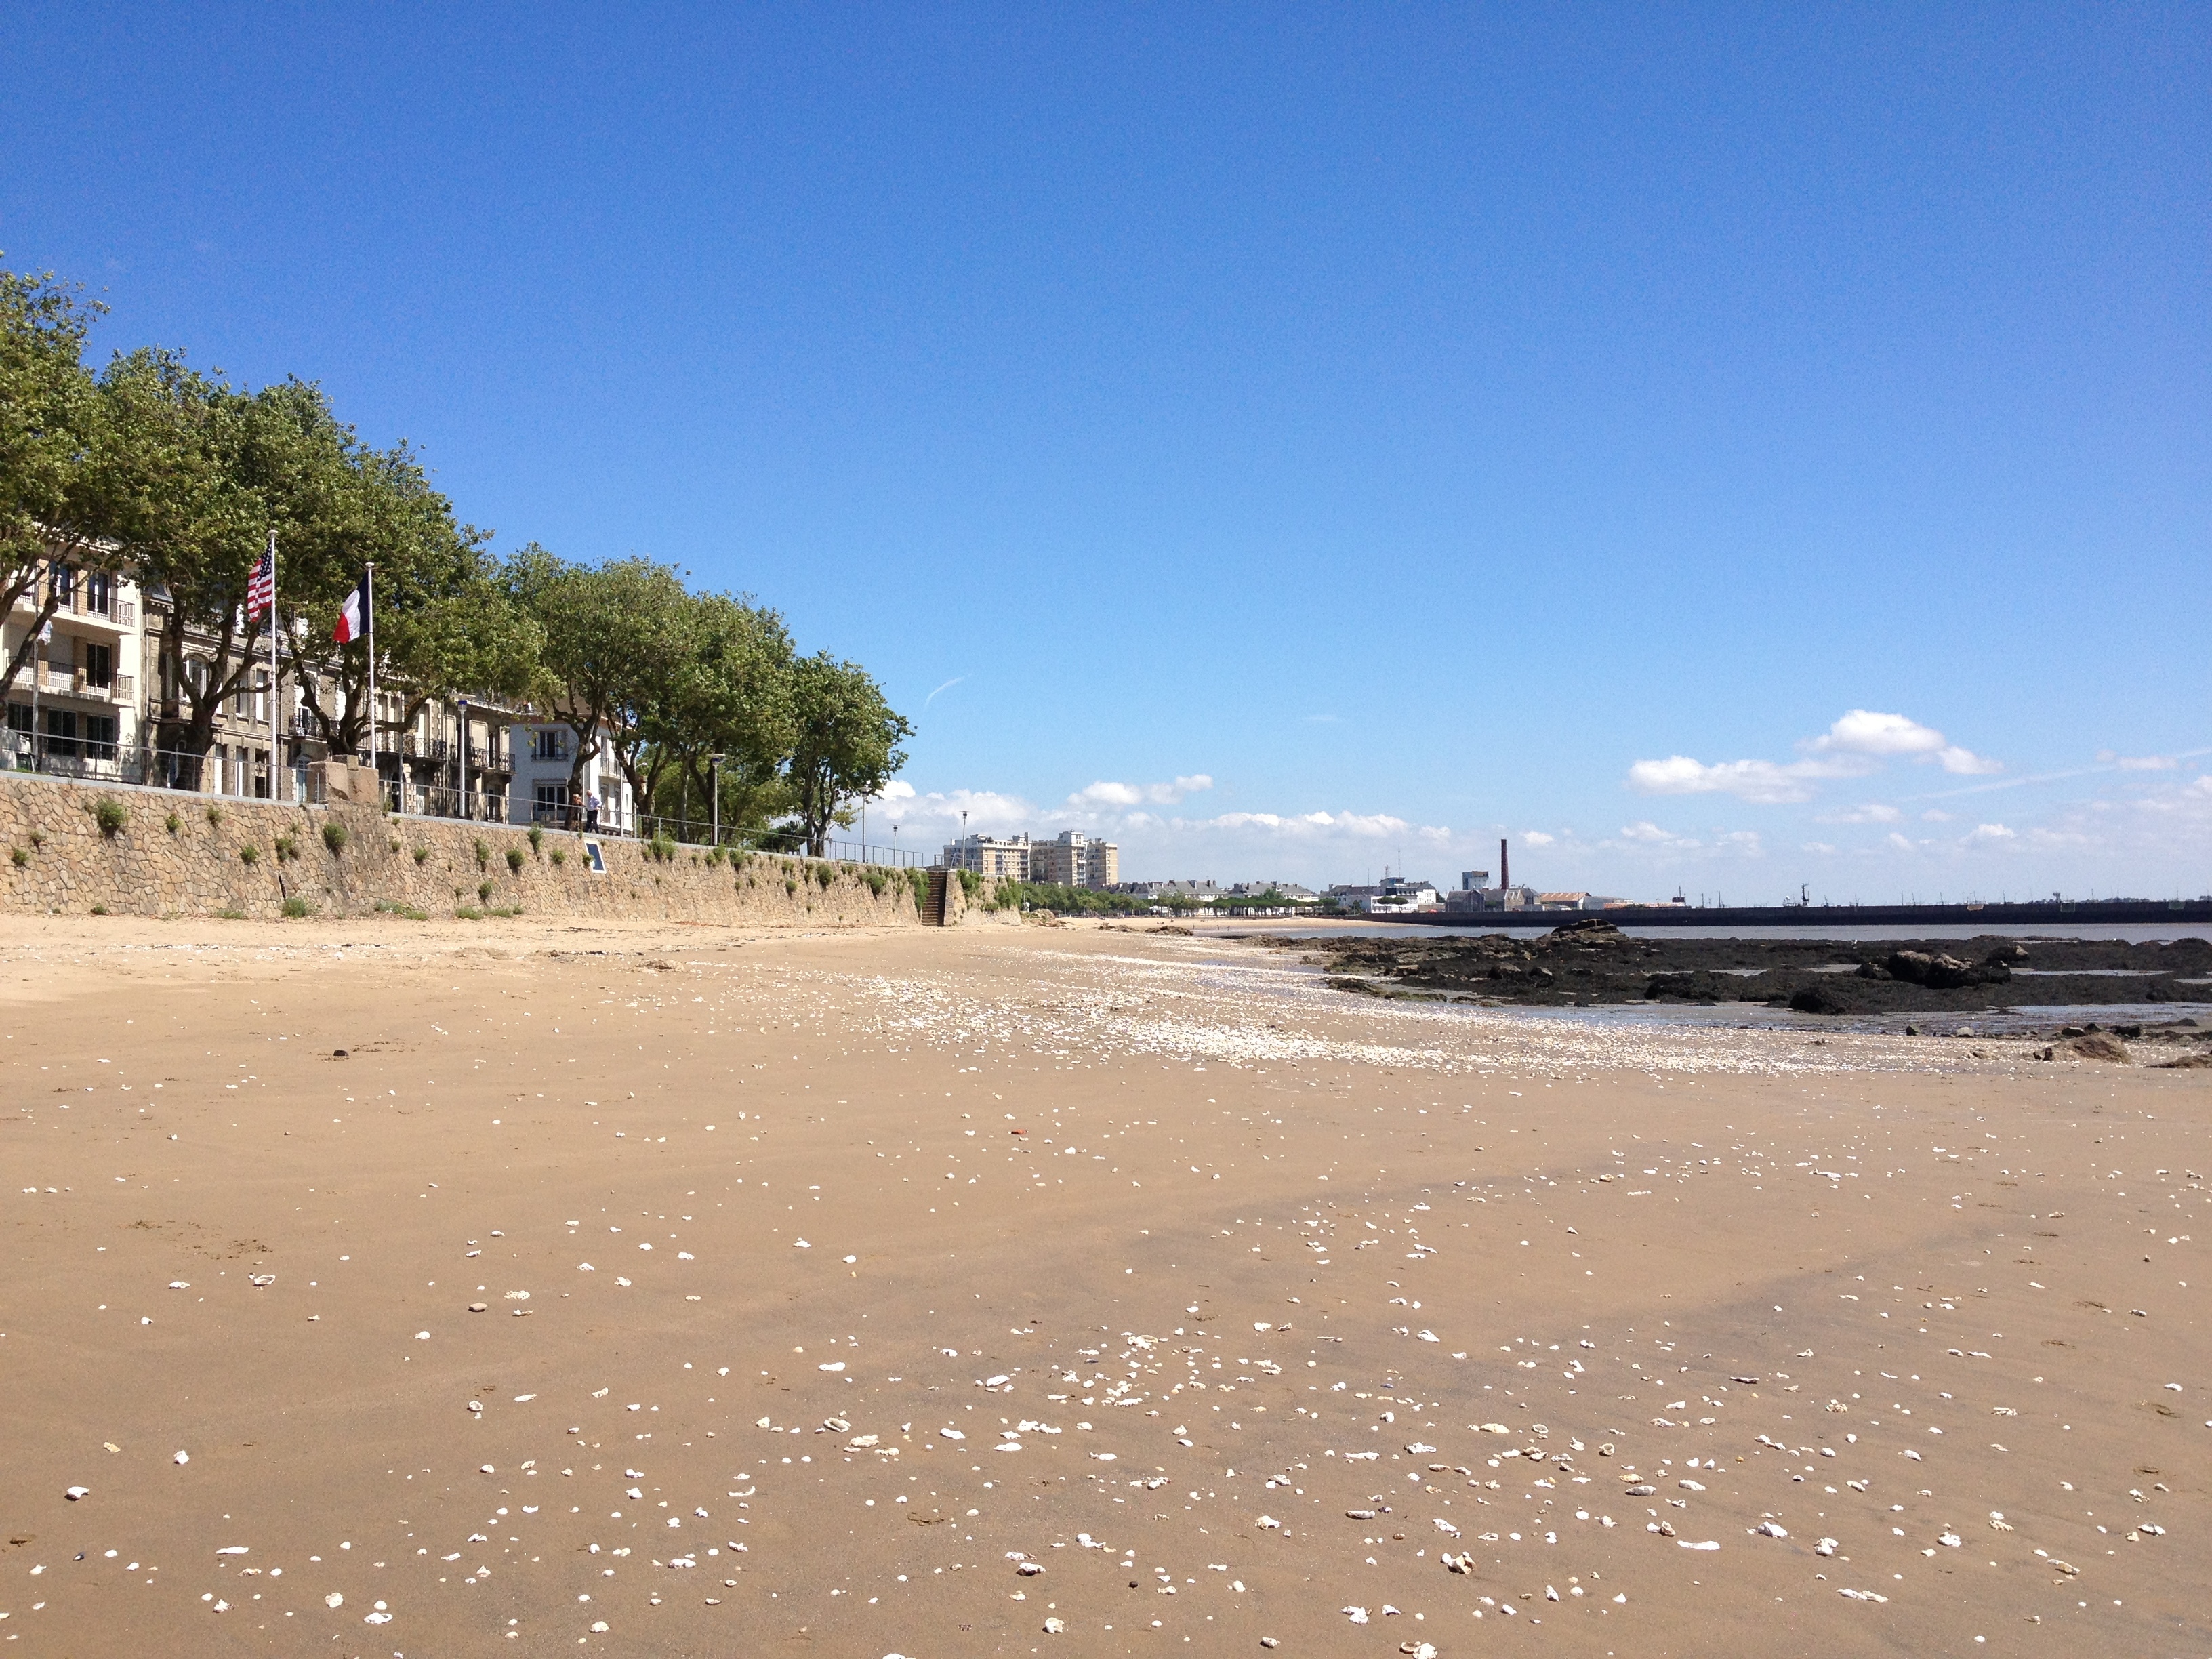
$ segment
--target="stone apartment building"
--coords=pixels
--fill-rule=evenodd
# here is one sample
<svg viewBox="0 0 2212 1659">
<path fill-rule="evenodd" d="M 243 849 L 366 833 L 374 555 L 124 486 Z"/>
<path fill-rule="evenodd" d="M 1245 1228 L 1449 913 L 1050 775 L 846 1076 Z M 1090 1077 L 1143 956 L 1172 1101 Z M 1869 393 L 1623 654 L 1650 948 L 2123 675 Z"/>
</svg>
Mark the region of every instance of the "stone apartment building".
<svg viewBox="0 0 2212 1659">
<path fill-rule="evenodd" d="M 140 744 L 146 641 L 143 608 L 137 584 L 125 577 L 86 571 L 56 562 L 41 571 L 34 585 L 0 621 L 0 666 L 14 659 L 50 594 L 59 602 L 23 672 L 7 688 L 5 734 L 0 740 L 0 764 L 21 768 L 37 757 L 51 770 L 93 776 Z"/>
<path fill-rule="evenodd" d="M 5 727 L 0 733 L 0 768 L 178 787 L 192 776 L 190 758 L 158 750 L 158 714 L 167 690 L 159 646 L 169 608 L 167 595 L 125 576 L 82 569 L 58 560 L 41 569 L 34 586 L 0 621 L 0 663 L 12 659 L 50 595 L 58 602 L 29 665 L 6 690 Z M 522 713 L 491 699 L 431 701 L 400 729 L 408 701 L 401 690 L 380 689 L 378 757 L 389 802 L 403 811 L 495 820 L 506 818 L 514 763 L 507 730 Z M 211 744 L 198 770 L 198 788 L 205 793 L 304 801 L 313 763 L 332 757 L 297 678 L 288 672 L 274 688 L 265 660 L 257 660 L 215 714 Z M 179 670 L 200 685 L 214 670 L 215 640 L 187 632 Z"/>
</svg>

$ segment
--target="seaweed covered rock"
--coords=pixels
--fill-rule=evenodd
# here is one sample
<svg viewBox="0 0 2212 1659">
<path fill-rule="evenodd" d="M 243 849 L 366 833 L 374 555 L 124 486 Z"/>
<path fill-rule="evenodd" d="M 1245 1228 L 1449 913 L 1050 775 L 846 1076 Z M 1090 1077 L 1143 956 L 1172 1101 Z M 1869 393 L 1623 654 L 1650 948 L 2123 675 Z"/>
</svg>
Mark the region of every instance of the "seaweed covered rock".
<svg viewBox="0 0 2212 1659">
<path fill-rule="evenodd" d="M 1890 978 L 1936 989 L 1949 989 L 1984 984 L 2008 982 L 2013 975 L 2007 962 L 1991 959 L 1977 965 L 1946 953 L 1931 953 L 1902 948 L 1891 953 L 1882 965 Z"/>
</svg>

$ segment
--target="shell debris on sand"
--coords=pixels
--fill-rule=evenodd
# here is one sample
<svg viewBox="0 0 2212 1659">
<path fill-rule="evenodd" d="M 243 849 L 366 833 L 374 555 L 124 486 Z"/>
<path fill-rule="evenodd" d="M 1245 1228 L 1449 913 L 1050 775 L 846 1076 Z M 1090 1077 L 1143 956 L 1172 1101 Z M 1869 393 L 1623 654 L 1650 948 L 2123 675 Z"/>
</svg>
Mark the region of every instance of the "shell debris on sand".
<svg viewBox="0 0 2212 1659">
<path fill-rule="evenodd" d="M 1262 948 L 1060 928 L 873 939 L 686 936 L 680 969 L 640 976 L 636 934 L 538 933 L 538 954 L 455 972 L 425 944 L 378 944 L 380 1047 L 349 1007 L 342 1083 L 290 1064 L 319 1047 L 316 996 L 351 996 L 361 959 L 222 957 L 293 1043 L 153 981 L 132 1008 L 148 1042 L 189 1028 L 206 1058 L 167 1061 L 168 1204 L 84 1197 L 133 1126 L 70 1115 L 67 1138 L 0 1123 L 53 1170 L 91 1264 L 31 1230 L 8 1343 L 44 1445 L 27 1473 L 55 1516 L 86 1441 L 60 1427 L 83 1411 L 119 1446 L 81 1518 L 126 1513 L 149 1532 L 37 1576 L 46 1610 L 106 1638 L 127 1559 L 200 1562 L 203 1583 L 129 1569 L 130 1595 L 179 1652 L 211 1608 L 324 1641 L 371 1613 L 407 1652 L 490 1624 L 511 1649 L 635 1641 L 678 1610 L 731 1652 L 806 1639 L 924 1654 L 925 1628 L 1024 1629 L 1105 1652 L 1145 1641 L 1341 1651 L 1356 1611 L 1386 1652 L 1468 1651 L 1497 1622 L 1598 1648 L 1790 1620 L 1808 1645 L 1847 1645 L 1885 1600 L 1965 1643 L 2032 1583 L 2097 1651 L 2143 1651 L 2187 1607 L 2172 1539 L 2202 1535 L 2202 1501 L 2176 1477 L 2196 1417 L 2162 1383 L 2202 1373 L 2185 1310 L 2201 1177 L 2188 1176 L 2189 1074 L 2045 1067 L 2031 1081 L 1950 1040 L 1632 1025 L 1343 999 Z M 280 1121 L 303 1160 L 278 1206 L 237 1175 Z M 473 1317 L 407 1341 L 422 1312 L 525 1304 L 502 1284 L 538 1285 L 529 1328 Z M 586 1228 L 624 1249 L 629 1283 L 576 1268 Z M 88 1382 L 44 1356 L 96 1340 L 118 1357 Z M 193 1529 L 216 1515 L 254 1550 L 210 1563 Z M 122 1319 L 169 1274 L 180 1285 L 157 1333 Z M 207 1455 L 148 1484 L 177 1438 Z M 299 1333 L 301 1286 L 328 1319 Z"/>
</svg>

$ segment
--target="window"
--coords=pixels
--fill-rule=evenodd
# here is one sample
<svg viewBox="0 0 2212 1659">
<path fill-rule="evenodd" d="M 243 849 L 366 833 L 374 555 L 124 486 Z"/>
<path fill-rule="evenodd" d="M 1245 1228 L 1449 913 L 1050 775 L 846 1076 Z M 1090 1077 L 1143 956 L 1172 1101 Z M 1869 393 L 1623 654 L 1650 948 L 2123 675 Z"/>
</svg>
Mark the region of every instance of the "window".
<svg viewBox="0 0 2212 1659">
<path fill-rule="evenodd" d="M 53 594 L 62 605 L 68 606 L 73 604 L 76 574 L 73 568 L 61 565 L 55 565 L 51 568 L 51 583 Z"/>
<path fill-rule="evenodd" d="M 104 616 L 112 614 L 112 579 L 104 573 L 87 574 L 85 580 L 86 611 Z"/>
<path fill-rule="evenodd" d="M 28 703 L 12 703 L 7 704 L 7 729 L 14 733 L 29 734 L 34 730 L 32 710 Z"/>
<path fill-rule="evenodd" d="M 538 729 L 533 733 L 532 759 L 539 762 L 559 762 L 568 760 L 568 732 L 562 728 Z"/>
<path fill-rule="evenodd" d="M 87 755 L 94 759 L 112 760 L 116 752 L 117 720 L 112 716 L 94 714 L 83 717 L 82 722 Z"/>
<path fill-rule="evenodd" d="M 79 716 L 75 712 L 48 708 L 43 711 L 48 753 L 58 756 L 76 757 L 79 752 Z"/>
<path fill-rule="evenodd" d="M 104 690 L 112 688 L 114 679 L 112 647 L 107 645 L 85 642 L 80 648 L 87 683 L 89 686 Z"/>
<path fill-rule="evenodd" d="M 559 823 L 565 820 L 568 802 L 568 785 L 555 783 L 538 783 L 534 786 L 534 819 L 538 822 Z"/>
</svg>

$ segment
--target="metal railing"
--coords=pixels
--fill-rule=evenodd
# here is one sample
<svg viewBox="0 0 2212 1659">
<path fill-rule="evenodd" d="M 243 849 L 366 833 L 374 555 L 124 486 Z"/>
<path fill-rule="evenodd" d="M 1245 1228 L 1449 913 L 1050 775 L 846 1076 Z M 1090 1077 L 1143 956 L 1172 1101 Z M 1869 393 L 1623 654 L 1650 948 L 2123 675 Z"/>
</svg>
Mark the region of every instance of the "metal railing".
<svg viewBox="0 0 2212 1659">
<path fill-rule="evenodd" d="M 0 774 L 13 772 L 231 798 L 307 802 L 309 770 L 303 765 L 270 769 L 265 749 L 225 754 L 220 744 L 202 756 L 144 744 L 107 743 L 9 729 L 0 732 Z M 577 805 L 518 801 L 511 811 L 507 792 L 422 783 L 386 774 L 382 778 L 385 807 L 402 814 L 501 824 L 530 824 L 617 838 L 663 839 L 686 846 L 713 846 L 718 840 L 712 821 L 629 813 L 603 808 L 596 816 Z M 832 839 L 823 855 L 827 860 L 899 868 L 927 867 L 930 856 L 919 850 Z M 780 830 L 747 835 L 725 825 L 718 839 L 725 848 L 805 858 L 814 857 L 801 833 Z"/>
<path fill-rule="evenodd" d="M 225 756 L 219 744 L 203 756 L 148 746 L 10 730 L 0 735 L 0 772 L 24 772 L 61 778 L 247 799 L 270 799 L 271 784 L 265 750 Z M 276 799 L 303 799 L 299 774 L 278 773 Z"/>
<path fill-rule="evenodd" d="M 385 780 L 387 802 L 394 810 L 415 816 L 451 818 L 491 823 L 504 823 L 509 821 L 507 798 L 504 793 L 491 793 L 473 789 L 465 792 L 453 786 L 422 785 L 401 781 L 396 787 L 389 778 Z"/>
<path fill-rule="evenodd" d="M 834 840 L 825 842 L 824 860 L 899 868 L 927 867 L 929 855 L 917 849 Z M 712 821 L 641 813 L 635 833 L 641 839 L 664 839 L 686 846 L 713 846 L 717 833 Z M 797 857 L 814 857 L 804 832 L 785 830 L 745 834 L 731 825 L 723 825 L 719 835 L 723 846 Z"/>
</svg>

